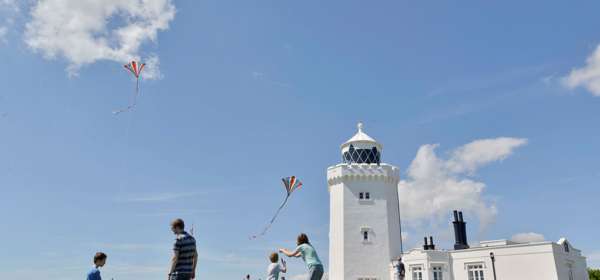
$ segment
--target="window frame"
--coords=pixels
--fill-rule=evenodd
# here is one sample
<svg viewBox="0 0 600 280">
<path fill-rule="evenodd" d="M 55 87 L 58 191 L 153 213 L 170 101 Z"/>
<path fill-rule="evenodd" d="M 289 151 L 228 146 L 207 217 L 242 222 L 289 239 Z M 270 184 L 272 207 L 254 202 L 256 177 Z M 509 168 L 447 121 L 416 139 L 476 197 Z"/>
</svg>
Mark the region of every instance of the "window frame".
<svg viewBox="0 0 600 280">
<path fill-rule="evenodd" d="M 486 279 L 485 275 L 486 267 L 484 262 L 476 262 L 474 263 L 465 263 L 465 268 L 467 271 L 467 279 L 470 280 L 484 280 Z M 473 272 L 473 274 L 470 273 Z"/>
<path fill-rule="evenodd" d="M 423 280 L 424 269 L 423 265 L 410 265 L 409 268 L 409 272 L 411 276 L 411 280 Z M 418 277 L 414 276 L 417 275 Z"/>
<path fill-rule="evenodd" d="M 433 280 L 443 280 L 444 278 L 444 269 L 443 265 L 432 265 L 432 276 Z"/>
<path fill-rule="evenodd" d="M 372 244 L 373 242 L 372 234 L 373 232 L 371 228 L 366 226 L 365 226 L 361 227 L 360 235 L 361 237 L 361 242 L 364 244 Z M 367 237 L 365 240 L 365 236 Z"/>
</svg>

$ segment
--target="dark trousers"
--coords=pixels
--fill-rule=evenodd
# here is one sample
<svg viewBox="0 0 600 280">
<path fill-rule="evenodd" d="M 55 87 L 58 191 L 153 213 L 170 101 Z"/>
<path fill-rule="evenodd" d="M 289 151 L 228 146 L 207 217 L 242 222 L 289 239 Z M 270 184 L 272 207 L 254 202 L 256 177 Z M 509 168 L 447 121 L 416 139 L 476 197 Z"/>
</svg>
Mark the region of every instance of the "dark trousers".
<svg viewBox="0 0 600 280">
<path fill-rule="evenodd" d="M 309 275 L 308 279 L 311 280 L 321 280 L 323 276 L 324 272 L 323 266 L 321 265 L 317 265 L 312 267 L 309 269 Z"/>
<path fill-rule="evenodd" d="M 170 280 L 191 280 L 191 274 L 185 273 L 175 273 L 170 275 Z"/>
</svg>

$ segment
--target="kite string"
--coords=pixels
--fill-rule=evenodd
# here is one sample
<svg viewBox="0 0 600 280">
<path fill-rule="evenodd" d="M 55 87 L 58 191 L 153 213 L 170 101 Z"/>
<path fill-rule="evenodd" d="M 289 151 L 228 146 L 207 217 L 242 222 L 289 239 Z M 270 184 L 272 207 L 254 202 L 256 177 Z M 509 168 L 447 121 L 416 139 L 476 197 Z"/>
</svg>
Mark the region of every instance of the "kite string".
<svg viewBox="0 0 600 280">
<path fill-rule="evenodd" d="M 279 214 L 286 204 L 290 196 L 290 194 L 288 194 L 285 199 L 276 212 L 273 217 L 267 225 L 263 230 L 258 236 L 263 236 L 266 234 L 266 233 L 271 227 L 275 221 Z M 256 238 L 257 236 L 253 236 L 252 239 Z"/>
<path fill-rule="evenodd" d="M 118 110 L 113 112 L 115 115 L 128 111 L 136 106 L 137 102 L 137 97 L 139 94 L 139 88 L 140 80 L 138 75 L 136 78 L 136 86 L 135 91 L 133 95 L 133 102 L 131 102 L 131 98 L 129 104 L 126 108 Z"/>
<path fill-rule="evenodd" d="M 140 80 L 138 76 L 136 79 L 136 91 L 134 96 L 133 103 L 131 107 L 132 107 L 136 106 L 137 102 L 137 97 L 139 94 L 139 82 Z"/>
</svg>

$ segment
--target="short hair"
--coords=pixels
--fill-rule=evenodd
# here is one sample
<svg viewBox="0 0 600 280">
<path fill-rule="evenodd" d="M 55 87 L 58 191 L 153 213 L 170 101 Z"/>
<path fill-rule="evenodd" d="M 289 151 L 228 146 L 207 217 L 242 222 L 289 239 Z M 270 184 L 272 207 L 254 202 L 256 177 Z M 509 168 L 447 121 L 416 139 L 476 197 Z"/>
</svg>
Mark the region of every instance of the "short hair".
<svg viewBox="0 0 600 280">
<path fill-rule="evenodd" d="M 93 260 L 94 264 L 95 263 L 99 261 L 104 260 L 108 257 L 107 256 L 105 253 L 101 252 L 97 252 L 94 257 Z"/>
<path fill-rule="evenodd" d="M 310 244 L 308 236 L 304 233 L 301 233 L 297 238 L 297 245 L 308 244 Z"/>
<path fill-rule="evenodd" d="M 272 263 L 277 263 L 279 259 L 279 257 L 278 253 L 274 253 L 270 254 L 269 258 Z"/>
<path fill-rule="evenodd" d="M 171 226 L 175 228 L 177 228 L 184 229 L 185 227 L 184 221 L 182 219 L 178 218 L 179 219 L 176 219 L 171 222 Z"/>
</svg>

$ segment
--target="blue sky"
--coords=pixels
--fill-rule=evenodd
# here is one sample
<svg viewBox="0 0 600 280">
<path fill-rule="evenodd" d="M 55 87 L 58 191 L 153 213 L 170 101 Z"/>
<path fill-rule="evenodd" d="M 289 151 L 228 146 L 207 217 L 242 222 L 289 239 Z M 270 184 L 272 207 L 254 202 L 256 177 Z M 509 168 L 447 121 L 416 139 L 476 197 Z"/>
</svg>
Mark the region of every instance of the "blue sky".
<svg viewBox="0 0 600 280">
<path fill-rule="evenodd" d="M 117 279 L 164 279 L 171 247 L 170 220 L 178 216 L 195 225 L 201 256 L 199 274 L 208 279 L 238 279 L 247 273 L 264 277 L 269 252 L 279 247 L 293 247 L 298 232 L 308 232 L 323 259 L 327 259 L 329 206 L 325 168 L 340 161 L 339 145 L 355 134 L 357 121 L 364 121 L 366 132 L 384 144 L 383 161 L 399 166 L 407 183 L 415 183 L 408 170 L 418 152 L 433 144 L 438 160 L 449 163 L 461 148 L 477 140 L 506 138 L 523 140 L 469 172 L 444 174 L 454 179 L 485 184 L 484 190 L 472 198 L 498 210 L 486 227 L 475 207 L 467 215 L 471 240 L 509 238 L 515 234 L 532 232 L 554 241 L 565 236 L 588 257 L 588 265 L 600 267 L 600 247 L 594 237 L 600 235 L 598 204 L 599 155 L 600 57 L 595 50 L 600 42 L 597 12 L 600 4 L 589 1 L 504 1 L 496 3 L 469 1 L 459 3 L 384 1 L 370 4 L 363 1 L 183 1 L 155 0 L 144 3 L 128 0 L 132 7 L 104 3 L 113 10 L 99 11 L 102 1 L 88 0 L 64 8 L 55 0 L 23 1 L 1 0 L 0 5 L 0 189 L 0 220 L 0 278 L 80 279 L 90 266 L 90 257 L 98 250 L 107 251 L 110 259 L 103 275 Z M 138 107 L 132 112 L 115 116 L 110 112 L 127 104 L 135 83 L 122 67 L 124 57 L 136 57 L 153 62 L 142 84 Z M 260 230 L 283 198 L 280 177 L 298 175 L 305 187 L 295 195 L 266 238 L 250 242 L 247 237 Z M 407 227 L 408 247 L 417 246 L 422 235 L 435 234 L 446 248 L 451 244 L 446 233 L 451 209 L 437 209 L 444 217 L 416 217 L 424 226 Z M 93 22 L 65 25 L 74 10 Z M 115 31 L 124 26 L 142 27 L 120 37 Z M 292 262 L 292 276 L 304 272 L 300 262 Z M 152 16 L 136 14 L 135 8 L 148 8 Z"/>
</svg>

